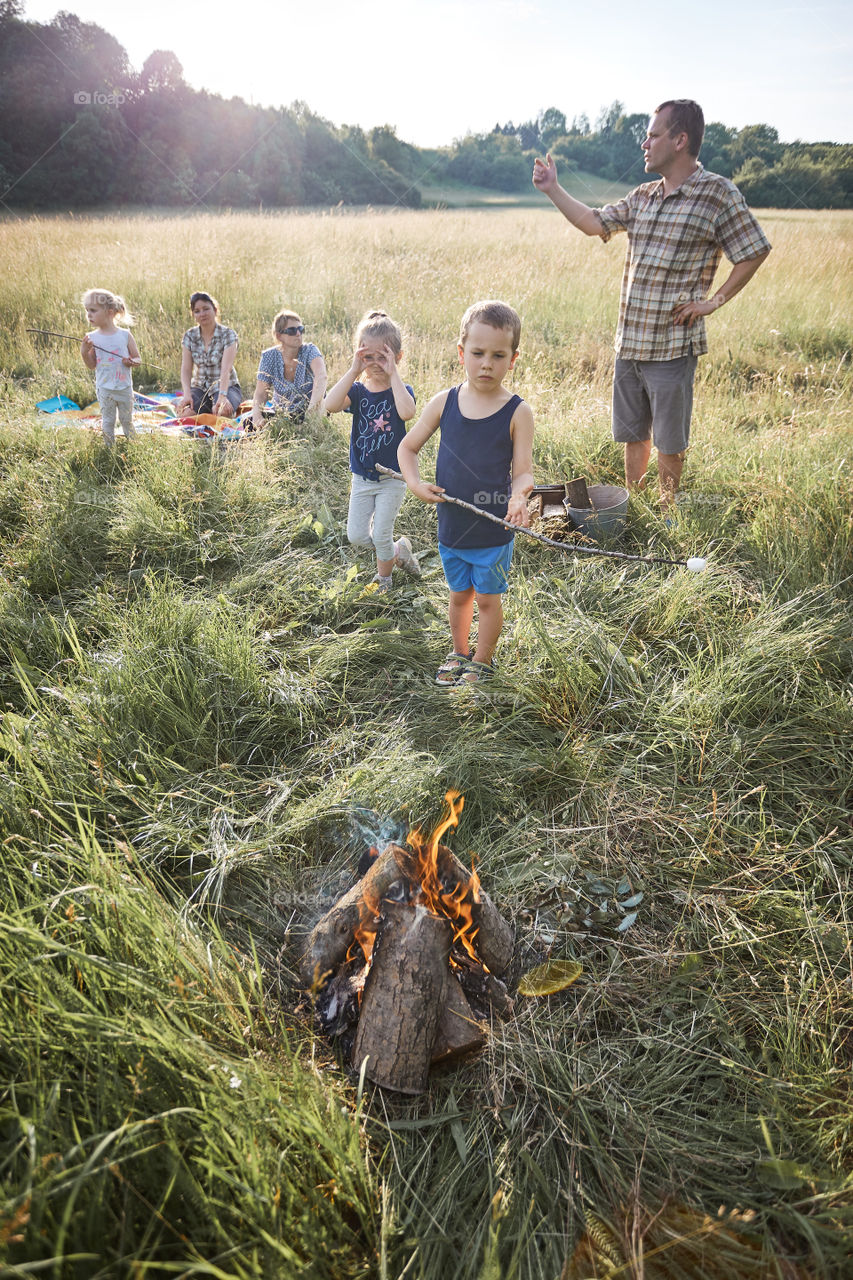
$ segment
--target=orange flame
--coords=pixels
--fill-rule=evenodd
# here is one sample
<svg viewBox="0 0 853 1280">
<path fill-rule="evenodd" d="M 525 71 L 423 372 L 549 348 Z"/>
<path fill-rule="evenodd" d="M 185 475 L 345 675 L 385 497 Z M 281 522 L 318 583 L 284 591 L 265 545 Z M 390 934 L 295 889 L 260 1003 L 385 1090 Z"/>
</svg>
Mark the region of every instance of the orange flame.
<svg viewBox="0 0 853 1280">
<path fill-rule="evenodd" d="M 347 954 L 347 961 L 354 959 L 357 953 L 355 949 L 356 945 L 361 948 L 366 966 L 370 967 L 373 949 L 378 929 L 380 910 L 380 900 L 376 893 L 367 888 L 363 893 L 359 901 L 359 920 L 354 932 L 354 941 Z M 378 855 L 378 850 L 373 846 L 369 852 L 374 859 Z"/>
<path fill-rule="evenodd" d="M 472 865 L 469 875 L 440 843 L 447 830 L 457 825 L 464 803 L 464 797 L 453 789 L 446 791 L 447 810 L 431 835 L 425 836 L 420 826 L 411 830 L 406 842 L 412 856 L 398 858 L 401 868 L 412 887 L 411 901 L 450 921 L 454 931 L 454 941 L 459 943 L 473 960 L 486 969 L 473 944 L 479 927 L 474 921 L 473 908 L 480 900 L 480 881 Z M 381 916 L 381 902 L 375 890 L 368 885 L 363 892 L 359 904 L 359 921 L 354 931 L 354 940 L 347 954 L 346 961 L 353 961 L 361 950 L 365 961 L 364 975 L 370 967 Z M 378 856 L 377 849 L 370 849 L 371 856 Z"/>
<path fill-rule="evenodd" d="M 455 938 L 474 960 L 479 960 L 472 944 L 478 930 L 473 918 L 473 905 L 479 901 L 479 879 L 472 868 L 470 878 L 458 881 L 446 889 L 442 882 L 440 862 L 440 844 L 442 836 L 451 828 L 457 826 L 464 803 L 464 796 L 452 789 L 446 792 L 447 811 L 431 835 L 426 838 L 419 826 L 411 830 L 406 842 L 413 853 L 410 877 L 418 888 L 416 900 L 435 914 L 448 918 L 454 928 Z"/>
</svg>

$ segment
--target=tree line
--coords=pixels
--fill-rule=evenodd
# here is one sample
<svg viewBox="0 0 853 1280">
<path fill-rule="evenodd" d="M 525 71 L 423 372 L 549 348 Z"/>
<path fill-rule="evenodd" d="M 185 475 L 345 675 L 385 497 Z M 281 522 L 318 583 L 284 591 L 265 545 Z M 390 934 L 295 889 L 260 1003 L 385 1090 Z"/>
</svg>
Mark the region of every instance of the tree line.
<svg viewBox="0 0 853 1280">
<path fill-rule="evenodd" d="M 431 184 L 451 181 L 507 193 L 529 191 L 533 156 L 550 149 L 566 177 L 575 170 L 632 186 L 645 177 L 640 146 L 648 117 L 627 113 L 618 101 L 602 109 L 594 124 L 583 114 L 570 122 L 556 106 L 542 110 L 534 121 L 498 123 L 489 133 L 465 135 L 446 148 L 427 151 L 400 140 L 392 127 L 335 126 L 299 103 L 267 109 L 188 87 L 178 58 L 169 51 L 154 51 L 136 73 L 120 43 L 103 29 L 64 11 L 45 25 L 23 20 L 21 0 L 0 0 L 0 202 L 8 208 L 42 209 L 111 206 L 248 207 L 353 204 L 421 206 L 420 178 L 429 171 Z M 708 125 L 701 158 L 708 168 L 732 177 L 752 205 L 814 208 L 853 207 L 853 146 L 829 143 L 780 143 L 777 131 L 764 123 L 738 130 L 713 121 Z"/>
<path fill-rule="evenodd" d="M 0 0 L 0 199 L 8 207 L 39 209 L 115 205 L 271 207 L 344 203 L 420 205 L 421 195 L 412 176 L 423 169 L 417 149 L 399 141 L 391 128 L 334 127 L 300 102 L 285 108 L 264 108 L 193 89 L 185 83 L 180 63 L 174 53 L 156 50 L 136 73 L 119 41 L 99 27 L 64 11 L 45 25 L 22 20 L 20 0 Z"/>
<path fill-rule="evenodd" d="M 716 122 L 708 122 L 700 158 L 707 169 L 733 179 L 749 203 L 758 206 L 823 208 L 853 207 L 853 145 L 828 142 L 782 144 L 776 129 L 764 123 L 738 129 Z M 514 157 L 515 190 L 524 189 L 529 181 L 529 160 L 537 153 L 550 150 L 561 169 L 585 171 L 628 186 L 644 180 L 645 172 L 640 146 L 649 119 L 646 115 L 626 114 L 622 103 L 615 101 L 603 109 L 593 126 L 584 114 L 574 118 L 569 126 L 565 114 L 554 106 L 542 111 L 536 119 L 519 124 L 497 124 L 488 138 L 481 163 L 481 181 L 488 186 L 488 156 L 494 157 L 495 186 L 506 181 L 507 157 Z M 484 140 L 472 138 L 463 142 L 471 151 L 477 149 Z"/>
</svg>

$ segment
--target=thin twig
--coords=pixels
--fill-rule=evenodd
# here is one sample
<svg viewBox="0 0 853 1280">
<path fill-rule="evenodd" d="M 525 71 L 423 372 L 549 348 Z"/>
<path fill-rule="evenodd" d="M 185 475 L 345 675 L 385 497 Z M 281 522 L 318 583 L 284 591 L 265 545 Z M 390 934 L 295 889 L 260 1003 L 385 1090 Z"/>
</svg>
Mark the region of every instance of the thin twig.
<svg viewBox="0 0 853 1280">
<path fill-rule="evenodd" d="M 27 328 L 25 332 L 52 336 L 76 342 L 82 342 L 84 339 L 74 335 L 70 335 L 36 328 Z M 117 353 L 101 347 L 94 343 L 90 343 L 94 349 L 113 356 Z M 146 367 L 163 372 L 168 372 L 166 369 L 146 362 Z"/>
<path fill-rule="evenodd" d="M 561 542 L 550 538 L 527 527 L 516 525 L 479 508 L 469 502 L 444 493 L 439 500 L 454 504 L 516 533 L 520 532 L 542 543 L 567 553 L 579 553 L 644 563 L 686 567 L 686 560 L 678 560 L 659 557 L 644 556 Z M 401 480 L 405 479 L 401 473 L 389 469 L 377 463 L 375 469 L 381 473 Z"/>
</svg>

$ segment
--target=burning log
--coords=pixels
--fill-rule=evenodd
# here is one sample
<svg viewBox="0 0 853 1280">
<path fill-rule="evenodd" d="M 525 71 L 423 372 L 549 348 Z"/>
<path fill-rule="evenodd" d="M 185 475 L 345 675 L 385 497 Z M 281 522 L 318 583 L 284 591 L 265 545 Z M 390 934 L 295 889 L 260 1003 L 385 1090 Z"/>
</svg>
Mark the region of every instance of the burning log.
<svg viewBox="0 0 853 1280">
<path fill-rule="evenodd" d="M 470 908 L 471 927 L 465 936 L 469 938 L 480 961 L 493 973 L 503 974 L 511 962 L 515 931 L 501 915 L 491 898 L 482 888 L 479 878 L 474 871 L 466 868 L 447 846 L 438 843 L 436 851 L 436 876 L 441 895 L 459 905 L 465 904 Z M 403 848 L 398 856 L 399 863 L 409 879 L 416 879 L 418 868 L 416 855 Z M 466 947 L 470 954 L 473 948 Z"/>
<path fill-rule="evenodd" d="M 397 857 L 405 852 L 399 846 L 390 845 L 375 860 L 365 876 L 344 895 L 321 919 L 310 934 L 306 950 L 300 962 L 300 976 L 306 989 L 318 989 L 345 959 L 363 915 L 362 902 L 379 903 L 403 874 Z"/>
<path fill-rule="evenodd" d="M 440 1019 L 445 1006 L 449 975 L 448 962 L 453 930 L 448 920 L 434 915 L 423 907 L 406 903 L 384 902 L 383 911 L 384 922 L 374 950 L 372 964 L 365 985 L 352 1061 L 357 1070 L 367 1058 L 365 1076 L 378 1085 L 408 1094 L 418 1094 L 425 1089 Z"/>
<path fill-rule="evenodd" d="M 464 885 L 470 887 L 473 894 L 472 918 L 475 930 L 474 943 L 479 959 L 493 974 L 503 974 L 511 962 L 514 940 L 514 929 L 501 915 L 491 898 L 482 888 L 478 877 L 466 868 L 447 846 L 438 845 L 439 877 L 448 888 Z"/>
</svg>

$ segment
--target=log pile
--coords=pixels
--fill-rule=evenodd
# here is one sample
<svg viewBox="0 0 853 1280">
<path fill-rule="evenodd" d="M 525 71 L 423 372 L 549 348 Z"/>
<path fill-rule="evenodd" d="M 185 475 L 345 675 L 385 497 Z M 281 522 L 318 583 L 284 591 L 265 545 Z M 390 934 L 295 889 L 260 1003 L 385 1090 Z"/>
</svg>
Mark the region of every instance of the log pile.
<svg viewBox="0 0 853 1280">
<path fill-rule="evenodd" d="M 514 933 L 478 880 L 439 839 L 455 815 L 428 842 L 418 841 L 419 832 L 410 833 L 408 847 L 392 844 L 377 855 L 363 878 L 322 917 L 311 933 L 300 963 L 301 980 L 312 996 L 321 1026 L 351 1050 L 351 1065 L 380 1086 L 410 1095 L 424 1092 L 430 1067 L 478 1049 L 485 1043 L 485 1025 L 492 1012 L 507 1017 L 513 1004 L 501 979 L 512 958 Z"/>
</svg>

